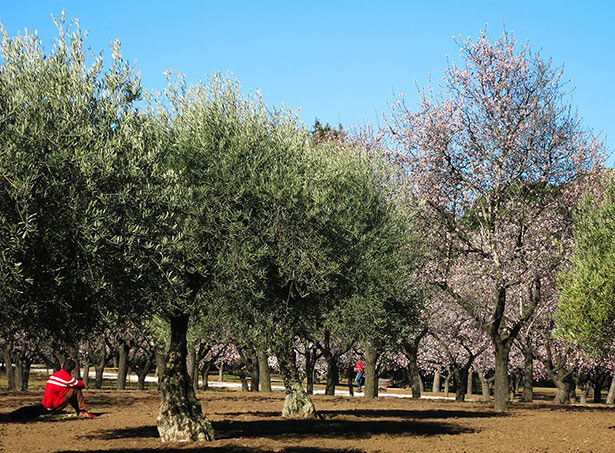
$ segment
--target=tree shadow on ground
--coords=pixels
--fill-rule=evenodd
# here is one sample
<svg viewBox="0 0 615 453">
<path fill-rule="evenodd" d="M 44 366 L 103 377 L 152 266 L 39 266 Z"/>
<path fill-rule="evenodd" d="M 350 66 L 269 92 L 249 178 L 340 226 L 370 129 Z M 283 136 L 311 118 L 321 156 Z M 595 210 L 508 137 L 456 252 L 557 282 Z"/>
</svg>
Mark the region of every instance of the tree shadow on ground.
<svg viewBox="0 0 615 453">
<path fill-rule="evenodd" d="M 457 410 L 408 410 L 386 409 L 381 410 L 375 409 L 349 409 L 347 410 L 330 410 L 318 411 L 319 416 L 329 419 L 341 416 L 348 416 L 372 418 L 393 418 L 416 419 L 448 419 L 471 418 L 481 418 L 504 417 L 508 415 L 505 413 L 497 413 L 493 411 Z M 226 412 L 219 414 L 232 417 L 247 416 L 253 416 L 266 418 L 281 417 L 280 411 L 265 411 L 247 412 Z"/>
<path fill-rule="evenodd" d="M 391 435 L 415 435 L 419 436 L 450 435 L 477 432 L 472 429 L 445 422 L 405 421 L 393 420 L 372 420 L 368 421 L 344 420 L 289 419 L 284 420 L 230 421 L 221 421 L 213 423 L 217 438 L 222 439 L 266 437 L 280 439 L 302 437 L 337 438 L 369 438 L 374 435 L 384 434 Z"/>
<path fill-rule="evenodd" d="M 517 409 L 540 410 L 560 410 L 572 412 L 596 412 L 594 411 L 614 413 L 615 411 L 615 406 L 606 406 L 602 403 L 593 406 L 591 402 L 586 405 L 571 405 L 552 403 L 542 403 L 530 402 L 528 403 L 516 403 L 510 408 Z"/>
<path fill-rule="evenodd" d="M 317 437 L 322 438 L 369 438 L 374 435 L 384 434 L 391 435 L 407 435 L 424 436 L 451 435 L 477 432 L 476 430 L 445 422 L 382 420 L 359 421 L 355 420 L 282 419 L 238 421 L 227 420 L 212 422 L 216 435 L 216 439 L 230 439 L 253 438 L 289 439 Z M 139 438 L 158 438 L 158 432 L 156 426 L 145 425 L 140 427 L 109 430 L 94 435 L 90 434 L 81 437 L 85 439 L 100 439 L 105 440 Z"/>
<path fill-rule="evenodd" d="M 226 453 L 224 452 L 237 453 L 259 453 L 272 451 L 268 449 L 226 446 L 219 447 L 213 446 L 202 446 L 191 448 L 170 448 L 167 446 L 162 446 L 159 448 L 130 449 L 82 450 L 64 450 L 57 453 L 73 453 L 86 451 L 90 453 L 116 452 L 137 453 L 171 452 L 182 453 L 215 452 Z M 360 453 L 364 450 L 350 449 L 332 449 L 308 447 L 288 447 L 281 450 L 275 450 L 284 453 Z"/>
</svg>

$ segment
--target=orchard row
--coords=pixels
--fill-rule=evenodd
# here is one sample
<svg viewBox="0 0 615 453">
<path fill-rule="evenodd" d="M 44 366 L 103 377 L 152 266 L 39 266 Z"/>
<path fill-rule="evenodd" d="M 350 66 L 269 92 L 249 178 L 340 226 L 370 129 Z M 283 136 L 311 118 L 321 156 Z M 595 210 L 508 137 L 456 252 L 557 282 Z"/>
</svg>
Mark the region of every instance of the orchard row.
<svg viewBox="0 0 615 453">
<path fill-rule="evenodd" d="M 134 69 L 122 59 L 119 43 L 113 43 L 111 61 L 86 53 L 79 25 L 61 20 L 54 48 L 47 54 L 37 37 L 26 33 L 12 38 L 2 29 L 0 92 L 0 333 L 10 385 L 23 387 L 32 360 L 44 360 L 57 368 L 60 356 L 72 356 L 97 369 L 99 386 L 103 367 L 117 353 L 121 387 L 129 365 L 143 378 L 157 360 L 162 402 L 157 424 L 163 441 L 212 439 L 214 433 L 195 396 L 194 383 L 216 361 L 221 364 L 233 344 L 237 372 L 251 375 L 253 386 L 268 374 L 270 356 L 287 389 L 283 416 L 312 416 L 317 412 L 303 384 L 323 362 L 329 393 L 357 355 L 366 361 L 366 397 L 377 394 L 377 376 L 403 367 L 417 397 L 422 385 L 421 374 L 437 376 L 447 369 L 462 400 L 470 372 L 479 376 L 486 396 L 492 383 L 495 409 L 504 412 L 510 402 L 511 376 L 521 375 L 527 399 L 536 374 L 542 374 L 558 385 L 558 401 L 567 402 L 573 384 L 602 386 L 612 369 L 599 355 L 608 349 L 611 314 L 601 295 L 588 299 L 584 258 L 598 259 L 603 250 L 575 248 L 574 227 L 594 213 L 582 207 L 604 198 L 608 175 L 601 167 L 604 149 L 570 110 L 560 71 L 506 33 L 497 41 L 459 42 L 463 64 L 448 67 L 440 92 L 425 88 L 416 111 L 407 107 L 402 97 L 395 101 L 381 131 L 364 128 L 353 133 L 318 124 L 309 133 L 288 110 L 267 108 L 258 94 L 243 94 L 237 82 L 215 73 L 204 84 L 190 85 L 172 73 L 163 93 L 146 93 Z"/>
</svg>

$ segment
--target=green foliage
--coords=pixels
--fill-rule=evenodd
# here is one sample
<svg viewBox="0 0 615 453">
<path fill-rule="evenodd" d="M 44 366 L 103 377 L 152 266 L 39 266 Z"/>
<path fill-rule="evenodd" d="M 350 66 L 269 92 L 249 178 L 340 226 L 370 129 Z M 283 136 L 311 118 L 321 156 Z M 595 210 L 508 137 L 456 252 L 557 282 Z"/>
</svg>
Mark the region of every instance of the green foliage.
<svg viewBox="0 0 615 453">
<path fill-rule="evenodd" d="M 41 325 L 52 327 L 68 335 L 76 332 L 74 325 L 85 327 L 95 318 L 89 311 L 97 306 L 89 301 L 96 292 L 97 283 L 90 278 L 88 258 L 81 245 L 83 240 L 79 216 L 92 197 L 80 164 L 84 157 L 92 155 L 104 156 L 110 150 L 123 116 L 140 95 L 140 84 L 129 67 L 123 63 L 117 42 L 112 46 L 113 54 L 109 69 L 104 70 L 102 55 L 93 55 L 91 65 L 83 48 L 84 35 L 76 21 L 67 24 L 63 16 L 57 23 L 60 32 L 50 53 L 45 53 L 41 43 L 35 35 L 27 34 L 9 37 L 5 29 L 1 28 L 0 67 L 0 162 L 0 255 L 1 275 L 0 304 L 4 328 Z"/>
<path fill-rule="evenodd" d="M 576 342 L 589 351 L 598 352 L 610 346 L 615 338 L 615 269 L 613 265 L 615 261 L 615 184 L 612 179 L 602 178 L 599 183 L 604 185 L 604 193 L 600 196 L 588 193 L 574 214 L 574 250 L 572 255 L 570 268 L 561 274 L 559 280 L 561 293 L 556 317 L 558 324 L 557 334 L 562 338 Z"/>
<path fill-rule="evenodd" d="M 100 55 L 88 67 L 83 46 L 84 36 L 76 22 L 68 27 L 59 20 L 59 37 L 51 53 L 45 54 L 36 36 L 10 38 L 3 30 L 0 82 L 0 138 L 4 146 L 0 156 L 0 317 L 30 326 L 46 324 L 50 317 L 60 325 L 104 328 L 125 323 L 130 317 L 160 316 L 151 325 L 160 327 L 160 320 L 182 315 L 193 316 L 193 332 L 217 326 L 254 334 L 254 341 L 276 334 L 290 337 L 326 325 L 343 324 L 373 339 L 389 329 L 393 318 L 407 324 L 418 301 L 408 276 L 416 267 L 417 241 L 412 232 L 412 204 L 401 200 L 386 163 L 357 145 L 344 142 L 344 131 L 318 126 L 312 138 L 289 110 L 267 110 L 259 95 L 242 95 L 237 81 L 215 74 L 204 84 L 189 86 L 180 78 L 169 77 L 168 90 L 153 97 L 142 112 L 133 104 L 142 96 L 139 81 L 114 44 L 111 64 L 106 70 Z"/>
</svg>

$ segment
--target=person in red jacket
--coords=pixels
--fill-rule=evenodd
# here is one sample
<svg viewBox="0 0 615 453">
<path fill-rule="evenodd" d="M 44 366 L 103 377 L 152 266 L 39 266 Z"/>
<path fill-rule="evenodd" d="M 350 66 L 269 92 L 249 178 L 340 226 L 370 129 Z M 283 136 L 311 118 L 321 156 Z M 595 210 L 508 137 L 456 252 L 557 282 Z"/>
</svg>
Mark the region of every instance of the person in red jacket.
<svg viewBox="0 0 615 453">
<path fill-rule="evenodd" d="M 364 364 L 360 359 L 356 362 L 355 367 L 356 376 L 355 381 L 357 385 L 357 392 L 361 392 L 362 390 L 361 380 L 363 376 L 364 372 Z"/>
<path fill-rule="evenodd" d="M 52 374 L 47 381 L 43 398 L 41 404 L 49 411 L 60 411 L 70 404 L 77 412 L 80 417 L 89 418 L 96 418 L 87 409 L 83 395 L 82 390 L 85 386 L 83 382 L 72 377 L 71 374 L 75 367 L 75 362 L 68 358 L 63 364 L 62 369 Z"/>
</svg>

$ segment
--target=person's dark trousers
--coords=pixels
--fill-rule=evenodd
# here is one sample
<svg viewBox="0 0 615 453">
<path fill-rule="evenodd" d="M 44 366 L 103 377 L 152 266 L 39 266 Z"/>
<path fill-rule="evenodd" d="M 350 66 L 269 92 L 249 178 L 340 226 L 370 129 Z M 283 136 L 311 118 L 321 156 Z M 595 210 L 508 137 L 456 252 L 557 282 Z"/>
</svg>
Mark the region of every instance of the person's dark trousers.
<svg viewBox="0 0 615 453">
<path fill-rule="evenodd" d="M 70 404 L 76 411 L 78 413 L 85 411 L 87 411 L 87 407 L 81 389 L 77 388 L 71 388 L 67 392 L 61 405 L 53 409 L 54 412 L 60 411 Z"/>
</svg>

